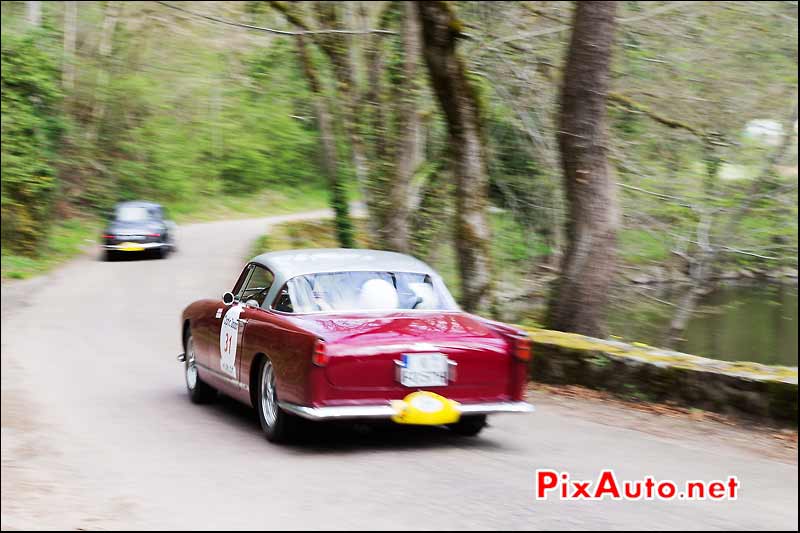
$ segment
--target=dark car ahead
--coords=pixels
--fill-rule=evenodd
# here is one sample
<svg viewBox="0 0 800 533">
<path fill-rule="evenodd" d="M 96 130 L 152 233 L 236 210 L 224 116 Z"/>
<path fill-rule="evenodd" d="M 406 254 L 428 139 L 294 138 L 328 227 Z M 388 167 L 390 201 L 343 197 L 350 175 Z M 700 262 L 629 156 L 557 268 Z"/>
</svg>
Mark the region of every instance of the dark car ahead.
<svg viewBox="0 0 800 533">
<path fill-rule="evenodd" d="M 137 253 L 148 253 L 160 258 L 164 258 L 175 249 L 174 230 L 175 226 L 173 222 L 166 219 L 163 207 L 155 203 L 139 201 L 132 201 L 116 204 L 113 215 L 109 221 L 102 235 L 102 246 L 106 260 L 113 260 L 119 256 Z"/>
</svg>

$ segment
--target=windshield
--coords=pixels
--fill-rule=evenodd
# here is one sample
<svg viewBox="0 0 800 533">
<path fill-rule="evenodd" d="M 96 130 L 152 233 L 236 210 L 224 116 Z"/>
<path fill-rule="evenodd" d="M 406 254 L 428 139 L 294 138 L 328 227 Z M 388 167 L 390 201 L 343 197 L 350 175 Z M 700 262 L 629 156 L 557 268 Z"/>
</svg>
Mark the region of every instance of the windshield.
<svg viewBox="0 0 800 533">
<path fill-rule="evenodd" d="M 118 208 L 116 212 L 116 220 L 123 222 L 139 222 L 149 220 L 149 215 L 147 207 L 139 207 L 127 206 Z"/>
<path fill-rule="evenodd" d="M 310 274 L 296 277 L 288 281 L 285 288 L 278 297 L 275 308 L 280 311 L 300 313 L 378 310 L 456 310 L 457 306 L 441 281 L 427 274 L 398 272 L 357 271 Z"/>
</svg>

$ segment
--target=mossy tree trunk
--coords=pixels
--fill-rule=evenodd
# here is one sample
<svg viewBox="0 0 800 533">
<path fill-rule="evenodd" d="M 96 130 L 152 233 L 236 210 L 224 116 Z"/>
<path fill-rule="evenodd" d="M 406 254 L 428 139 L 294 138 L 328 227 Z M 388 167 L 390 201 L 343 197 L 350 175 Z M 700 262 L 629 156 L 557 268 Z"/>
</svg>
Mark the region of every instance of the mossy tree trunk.
<svg viewBox="0 0 800 533">
<path fill-rule="evenodd" d="M 420 118 L 418 111 L 418 66 L 420 50 L 419 33 L 419 24 L 414 3 L 408 2 L 403 4 L 403 68 L 397 89 L 396 135 L 397 141 L 395 152 L 395 170 L 392 182 L 388 190 L 388 198 L 385 228 L 387 247 L 392 250 L 407 253 L 411 248 L 411 182 L 417 168 Z"/>
<path fill-rule="evenodd" d="M 605 332 L 605 313 L 615 265 L 619 216 L 615 182 L 607 158 L 607 121 L 606 110 L 615 22 L 616 1 L 597 1 L 592 2 L 576 2 L 571 39 L 563 79 L 558 138 L 568 210 L 566 229 L 567 245 L 562 261 L 560 277 L 552 294 L 549 308 L 548 323 L 550 328 L 601 337 Z"/>
<path fill-rule="evenodd" d="M 72 95 L 75 86 L 76 68 L 76 56 L 77 25 L 78 11 L 77 2 L 73 0 L 64 1 L 63 28 L 63 55 L 62 78 L 62 85 L 65 95 L 65 100 L 68 100 Z"/>
<path fill-rule="evenodd" d="M 386 224 L 386 192 L 388 188 L 387 163 L 387 142 L 388 132 L 386 107 L 387 103 L 384 96 L 383 75 L 385 68 L 385 53 L 382 36 L 375 34 L 368 39 L 365 51 L 365 59 L 367 86 L 364 101 L 364 110 L 366 114 L 368 146 L 371 163 L 366 185 L 367 193 L 365 201 L 367 206 L 370 230 L 374 238 L 385 241 L 384 229 Z M 391 2 L 381 12 L 386 15 L 390 14 Z M 380 27 L 386 27 L 382 14 Z M 366 18 L 366 8 L 362 2 L 362 9 Z"/>
<path fill-rule="evenodd" d="M 338 112 L 342 125 L 350 143 L 353 166 L 359 190 L 365 199 L 369 193 L 366 184 L 369 171 L 363 140 L 360 131 L 360 117 L 362 113 L 362 101 L 356 83 L 355 68 L 350 53 L 353 48 L 352 36 L 348 35 L 325 34 L 316 36 L 316 41 L 331 63 L 339 100 L 343 103 Z M 342 21 L 341 6 L 333 2 L 316 2 L 314 11 L 321 27 L 335 29 L 343 29 Z"/>
<path fill-rule="evenodd" d="M 455 49 L 461 24 L 449 3 L 441 1 L 415 2 L 422 29 L 422 48 L 432 86 L 445 116 L 449 135 L 449 148 L 455 182 L 456 207 L 455 226 L 455 239 L 461 278 L 461 303 L 466 311 L 475 311 L 489 302 L 491 284 L 490 255 L 489 243 L 490 231 L 487 212 L 488 202 L 488 182 L 485 141 L 481 126 L 480 105 L 475 89 L 468 79 L 464 62 Z"/>
<path fill-rule="evenodd" d="M 108 86 L 110 82 L 111 58 L 115 31 L 124 6 L 121 2 L 110 2 L 105 6 L 103 22 L 98 47 L 98 54 L 100 65 L 98 69 L 96 82 L 94 90 L 94 97 L 91 114 L 91 121 L 87 129 L 87 138 L 92 141 L 96 139 L 102 127 L 106 109 Z"/>
<path fill-rule="evenodd" d="M 351 248 L 355 246 L 353 227 L 350 215 L 345 186 L 338 174 L 338 159 L 332 114 L 329 101 L 322 88 L 318 77 L 304 37 L 298 36 L 296 40 L 297 49 L 303 68 L 304 74 L 314 96 L 314 106 L 317 118 L 323 156 L 323 167 L 329 182 L 331 198 L 331 205 L 335 214 L 335 224 L 337 236 L 340 246 L 347 248 Z"/>
<path fill-rule="evenodd" d="M 26 7 L 26 20 L 28 24 L 34 27 L 39 28 L 41 25 L 42 14 L 42 10 L 41 1 L 25 1 Z"/>
<path fill-rule="evenodd" d="M 330 99 L 323 89 L 305 37 L 300 34 L 294 38 L 304 76 L 314 97 L 314 107 L 317 117 L 323 160 L 323 168 L 329 183 L 331 199 L 331 205 L 335 215 L 334 219 L 337 237 L 341 248 L 355 248 L 354 230 L 348 203 L 346 186 L 338 174 L 338 156 L 333 113 Z M 269 2 L 270 6 L 284 15 L 291 24 L 302 30 L 310 30 L 294 3 Z M 339 71 L 335 64 L 334 70 Z"/>
</svg>

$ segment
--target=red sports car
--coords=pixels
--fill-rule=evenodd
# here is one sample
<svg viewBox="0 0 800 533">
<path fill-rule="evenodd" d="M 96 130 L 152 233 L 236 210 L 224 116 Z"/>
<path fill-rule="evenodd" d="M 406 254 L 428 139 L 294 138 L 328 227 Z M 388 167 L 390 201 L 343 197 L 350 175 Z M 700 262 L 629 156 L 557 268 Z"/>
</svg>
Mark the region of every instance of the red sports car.
<svg viewBox="0 0 800 533">
<path fill-rule="evenodd" d="M 487 414 L 503 412 L 528 412 L 534 410 L 523 398 L 531 352 L 527 335 L 515 328 L 460 311 L 438 274 L 425 263 L 403 254 L 369 250 L 320 249 L 265 253 L 247 263 L 232 291 L 217 299 L 198 300 L 190 305 L 182 313 L 182 339 L 185 352 L 178 357 L 184 363 L 187 389 L 192 402 L 210 401 L 219 391 L 255 408 L 268 440 L 281 441 L 289 439 L 300 417 L 312 420 L 389 419 L 402 424 L 444 425 L 464 435 L 475 435 L 485 426 Z"/>
</svg>

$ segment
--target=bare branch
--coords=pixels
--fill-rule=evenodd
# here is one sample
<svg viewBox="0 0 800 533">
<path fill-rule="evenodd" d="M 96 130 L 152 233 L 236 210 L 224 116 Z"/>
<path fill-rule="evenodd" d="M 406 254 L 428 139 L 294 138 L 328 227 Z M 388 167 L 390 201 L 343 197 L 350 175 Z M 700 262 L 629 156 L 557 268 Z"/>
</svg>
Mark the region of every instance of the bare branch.
<svg viewBox="0 0 800 533">
<path fill-rule="evenodd" d="M 380 29 L 350 30 L 352 29 L 329 29 L 309 30 L 307 29 L 295 31 L 282 30 L 245 24 L 195 12 L 163 1 L 157 1 L 157 3 L 164 6 L 199 18 L 218 23 L 246 29 L 287 36 L 298 36 L 328 34 L 363 35 L 370 34 L 378 34 L 393 35 L 397 33 L 390 30 Z"/>
</svg>

